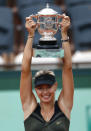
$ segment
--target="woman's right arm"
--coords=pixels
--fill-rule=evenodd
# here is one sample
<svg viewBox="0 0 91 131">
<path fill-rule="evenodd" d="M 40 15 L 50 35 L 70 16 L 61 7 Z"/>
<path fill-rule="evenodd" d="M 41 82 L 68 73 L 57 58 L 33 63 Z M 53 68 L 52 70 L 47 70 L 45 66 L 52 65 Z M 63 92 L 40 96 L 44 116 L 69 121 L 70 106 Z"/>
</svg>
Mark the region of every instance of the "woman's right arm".
<svg viewBox="0 0 91 131">
<path fill-rule="evenodd" d="M 20 94 L 22 106 L 24 113 L 24 119 L 25 119 L 30 115 L 28 114 L 32 113 L 35 108 L 37 104 L 36 98 L 35 97 L 32 91 L 32 78 L 31 67 L 32 53 L 33 53 L 32 46 L 33 39 L 36 26 L 34 22 L 33 22 L 31 18 L 26 18 L 26 25 L 25 25 L 29 33 L 28 39 L 25 47 L 24 52 L 22 63 L 21 73 L 20 88 Z"/>
</svg>

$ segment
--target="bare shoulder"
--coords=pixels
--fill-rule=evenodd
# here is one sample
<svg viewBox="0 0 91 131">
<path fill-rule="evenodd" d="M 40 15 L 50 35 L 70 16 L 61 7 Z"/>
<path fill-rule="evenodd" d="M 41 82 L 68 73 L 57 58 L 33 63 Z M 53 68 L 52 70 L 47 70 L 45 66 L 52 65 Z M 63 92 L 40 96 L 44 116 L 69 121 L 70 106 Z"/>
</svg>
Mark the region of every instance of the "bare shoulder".
<svg viewBox="0 0 91 131">
<path fill-rule="evenodd" d="M 26 107 L 24 111 L 23 109 L 24 113 L 24 120 L 28 118 L 33 112 L 36 108 L 37 106 L 37 101 L 33 93 L 33 98 L 30 104 L 29 103 L 25 103 L 25 107 Z"/>
</svg>

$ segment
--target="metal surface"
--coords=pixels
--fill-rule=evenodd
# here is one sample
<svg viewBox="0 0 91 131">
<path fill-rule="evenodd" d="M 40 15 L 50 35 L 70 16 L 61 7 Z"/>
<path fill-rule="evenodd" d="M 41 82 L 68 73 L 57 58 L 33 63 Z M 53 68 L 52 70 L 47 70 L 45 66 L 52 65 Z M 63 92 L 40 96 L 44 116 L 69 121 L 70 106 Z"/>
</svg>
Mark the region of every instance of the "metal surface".
<svg viewBox="0 0 91 131">
<path fill-rule="evenodd" d="M 43 9 L 38 12 L 39 15 L 55 15 L 59 13 L 49 7 L 49 4 L 47 2 L 46 8 Z"/>
</svg>

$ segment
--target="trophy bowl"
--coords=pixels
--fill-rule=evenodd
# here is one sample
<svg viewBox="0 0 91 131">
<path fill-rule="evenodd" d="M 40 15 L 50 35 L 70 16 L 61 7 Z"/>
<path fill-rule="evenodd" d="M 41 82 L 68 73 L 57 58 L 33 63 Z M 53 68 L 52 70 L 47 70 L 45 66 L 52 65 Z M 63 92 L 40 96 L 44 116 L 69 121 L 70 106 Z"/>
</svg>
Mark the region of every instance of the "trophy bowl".
<svg viewBox="0 0 91 131">
<path fill-rule="evenodd" d="M 52 41 L 57 39 L 53 36 L 57 33 L 58 29 L 58 27 L 57 16 L 51 16 L 49 15 L 45 16 L 41 15 L 43 16 L 39 16 L 38 23 L 38 32 L 43 36 L 39 39 L 42 41 L 47 41 L 45 40 Z"/>
<path fill-rule="evenodd" d="M 50 5 L 48 4 L 45 6 L 47 7 L 41 10 L 35 15 L 31 15 L 30 17 L 35 18 L 37 19 L 37 23 L 35 24 L 37 24 L 37 28 L 40 35 L 42 36 L 39 41 L 39 45 L 37 46 L 41 47 L 41 46 L 43 47 L 44 45 L 44 48 L 59 48 L 57 44 L 57 40 L 54 36 L 57 32 L 59 28 L 59 19 L 61 19 L 61 15 L 57 12 L 48 6 Z"/>
</svg>

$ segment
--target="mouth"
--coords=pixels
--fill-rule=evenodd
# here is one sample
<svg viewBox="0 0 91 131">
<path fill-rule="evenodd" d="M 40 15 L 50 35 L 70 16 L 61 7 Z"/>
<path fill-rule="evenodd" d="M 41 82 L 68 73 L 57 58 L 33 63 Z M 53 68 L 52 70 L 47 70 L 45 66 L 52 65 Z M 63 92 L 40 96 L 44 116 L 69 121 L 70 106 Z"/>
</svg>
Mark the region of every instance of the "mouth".
<svg viewBox="0 0 91 131">
<path fill-rule="evenodd" d="M 50 97 L 50 95 L 46 95 L 42 96 L 43 99 L 48 100 Z"/>
</svg>

